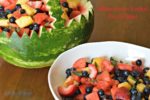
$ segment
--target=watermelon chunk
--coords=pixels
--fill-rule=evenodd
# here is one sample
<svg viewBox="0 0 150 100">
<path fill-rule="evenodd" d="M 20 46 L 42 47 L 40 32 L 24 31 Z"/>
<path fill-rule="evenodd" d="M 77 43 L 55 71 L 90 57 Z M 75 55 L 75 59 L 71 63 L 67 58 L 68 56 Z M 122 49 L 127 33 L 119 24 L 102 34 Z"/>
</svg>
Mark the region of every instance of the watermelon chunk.
<svg viewBox="0 0 150 100">
<path fill-rule="evenodd" d="M 118 68 L 121 70 L 125 70 L 132 71 L 132 66 L 128 64 L 124 64 L 120 63 L 119 65 L 118 63 Z"/>
<path fill-rule="evenodd" d="M 5 10 L 9 9 L 10 10 L 14 9 L 16 5 L 16 3 L 13 3 L 5 7 Z"/>
<path fill-rule="evenodd" d="M 86 98 L 85 96 L 86 100 L 100 100 L 100 99 L 97 92 L 93 92 L 87 95 L 86 94 Z"/>
<path fill-rule="evenodd" d="M 36 16 L 35 14 L 33 18 L 35 23 L 41 24 L 44 20 L 48 19 L 49 16 L 44 13 L 37 13 Z"/>
<path fill-rule="evenodd" d="M 0 0 L 0 5 L 4 6 L 5 7 L 9 6 L 11 3 L 7 0 Z"/>
<path fill-rule="evenodd" d="M 85 68 L 86 67 L 87 59 L 88 58 L 81 58 L 77 60 L 73 65 L 74 68 Z"/>
</svg>

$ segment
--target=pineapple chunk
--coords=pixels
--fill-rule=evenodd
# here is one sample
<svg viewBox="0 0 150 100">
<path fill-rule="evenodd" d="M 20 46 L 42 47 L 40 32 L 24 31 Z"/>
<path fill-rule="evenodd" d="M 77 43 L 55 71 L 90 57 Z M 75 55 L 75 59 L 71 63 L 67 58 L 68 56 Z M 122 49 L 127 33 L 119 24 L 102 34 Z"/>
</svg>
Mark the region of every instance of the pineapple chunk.
<svg viewBox="0 0 150 100">
<path fill-rule="evenodd" d="M 137 84 L 136 88 L 138 91 L 139 92 L 143 92 L 145 87 L 147 87 L 142 83 L 138 84 Z"/>
<path fill-rule="evenodd" d="M 0 19 L 0 25 L 1 27 L 5 27 L 9 26 L 9 20 L 7 19 Z"/>
<path fill-rule="evenodd" d="M 146 77 L 147 75 L 150 79 L 150 70 L 148 70 L 145 75 Z"/>
<path fill-rule="evenodd" d="M 127 82 L 122 82 L 124 83 L 120 83 L 118 86 L 120 89 L 120 87 L 124 87 L 128 89 L 129 91 L 131 89 L 131 85 Z"/>
<path fill-rule="evenodd" d="M 27 26 L 28 26 L 34 22 L 32 18 L 29 16 L 24 16 L 16 20 L 17 25 L 21 28 L 23 28 Z"/>
<path fill-rule="evenodd" d="M 93 59 L 92 64 L 95 64 L 97 68 L 98 72 L 101 72 L 102 67 L 102 63 L 104 59 L 105 58 L 99 57 L 97 57 Z"/>
<path fill-rule="evenodd" d="M 18 4 L 24 4 L 28 1 L 30 0 L 18 0 L 17 3 Z"/>
<path fill-rule="evenodd" d="M 76 8 L 78 6 L 79 2 L 79 0 L 67 0 L 68 4 L 69 2 L 69 7 L 72 8 Z"/>
<path fill-rule="evenodd" d="M 35 9 L 31 7 L 26 4 L 22 4 L 22 8 L 25 9 L 26 13 L 31 16 L 35 14 L 36 12 L 36 10 Z"/>
<path fill-rule="evenodd" d="M 134 76 L 133 78 L 130 74 L 127 78 L 128 82 L 132 85 L 133 85 L 137 82 L 136 81 L 134 78 Z"/>
<path fill-rule="evenodd" d="M 9 14 L 8 13 L 7 18 L 9 18 L 13 16 L 13 14 Z"/>
</svg>

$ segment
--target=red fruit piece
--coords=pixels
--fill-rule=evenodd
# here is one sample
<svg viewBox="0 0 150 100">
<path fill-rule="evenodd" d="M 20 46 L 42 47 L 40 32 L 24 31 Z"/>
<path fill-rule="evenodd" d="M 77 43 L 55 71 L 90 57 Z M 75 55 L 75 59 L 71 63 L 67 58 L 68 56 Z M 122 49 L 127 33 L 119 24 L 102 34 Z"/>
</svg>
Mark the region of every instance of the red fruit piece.
<svg viewBox="0 0 150 100">
<path fill-rule="evenodd" d="M 120 63 L 119 65 L 118 63 L 118 68 L 121 70 L 125 70 L 132 71 L 132 66 L 128 64 L 124 64 Z"/>
<path fill-rule="evenodd" d="M 86 100 L 100 100 L 100 99 L 97 92 L 93 92 L 87 95 L 86 94 L 86 98 L 85 96 Z"/>
<path fill-rule="evenodd" d="M 33 18 L 35 22 L 36 23 L 40 24 L 45 20 L 48 18 L 48 17 L 49 16 L 44 13 L 37 13 L 37 14 L 33 16 Z"/>
<path fill-rule="evenodd" d="M 105 59 L 104 61 L 103 59 L 102 66 L 103 64 L 102 71 L 106 71 L 111 72 L 113 71 L 114 67 L 109 60 Z"/>
<path fill-rule="evenodd" d="M 116 98 L 115 95 L 118 88 L 116 87 L 118 86 L 114 86 L 111 88 L 111 92 L 113 100 L 117 99 Z"/>
<path fill-rule="evenodd" d="M 130 94 L 129 90 L 123 87 L 119 88 L 118 88 L 115 95 L 115 98 L 121 100 L 130 100 Z"/>
<path fill-rule="evenodd" d="M 11 3 L 16 3 L 18 1 L 16 0 L 7 0 Z"/>
<path fill-rule="evenodd" d="M 82 94 L 78 94 L 80 95 L 75 96 L 73 100 L 84 100 L 84 95 Z"/>
<path fill-rule="evenodd" d="M 103 81 L 99 81 L 96 86 L 98 89 L 101 89 L 105 91 L 109 90 L 111 87 L 111 83 L 109 82 Z"/>
<path fill-rule="evenodd" d="M 1 34 L 2 30 L 0 27 L 0 32 Z"/>
<path fill-rule="evenodd" d="M 11 3 L 7 0 L 0 0 L 0 5 L 4 6 L 5 7 L 9 6 L 10 4 Z"/>
<path fill-rule="evenodd" d="M 29 34 L 30 30 L 27 28 L 23 28 L 19 30 L 21 31 L 18 32 L 18 34 L 21 38 L 24 33 Z"/>
<path fill-rule="evenodd" d="M 5 10 L 9 9 L 10 10 L 14 9 L 16 5 L 16 3 L 13 3 L 5 7 Z"/>
<path fill-rule="evenodd" d="M 86 94 L 86 85 L 81 85 L 80 84 L 79 89 L 81 92 L 81 94 Z"/>
<path fill-rule="evenodd" d="M 90 70 L 90 74 L 89 77 L 91 78 L 95 78 L 98 72 L 95 66 L 96 65 L 90 64 L 88 66 Z"/>
<path fill-rule="evenodd" d="M 102 74 L 97 75 L 96 80 L 103 81 L 111 81 L 111 77 L 109 73 L 110 72 L 105 71 L 101 73 Z"/>
<path fill-rule="evenodd" d="M 73 79 L 78 82 L 80 82 L 80 79 L 82 79 L 78 76 L 74 74 L 72 74 Z"/>
<path fill-rule="evenodd" d="M 58 91 L 61 96 L 72 96 L 75 92 L 77 90 L 77 86 L 75 85 L 71 85 L 67 87 L 60 86 L 59 88 L 58 86 Z"/>
<path fill-rule="evenodd" d="M 41 8 L 42 4 L 42 1 L 30 1 L 26 4 L 29 4 L 31 7 L 36 8 Z"/>
<path fill-rule="evenodd" d="M 74 18 L 81 14 L 81 12 L 79 11 L 72 11 L 71 15 L 70 13 L 70 18 Z"/>
<path fill-rule="evenodd" d="M 91 85 L 92 85 L 91 79 L 89 78 L 82 77 L 80 81 L 82 84 Z"/>
<path fill-rule="evenodd" d="M 18 10 L 14 12 L 13 15 L 16 19 L 20 18 L 22 16 L 20 12 L 20 10 Z"/>
<path fill-rule="evenodd" d="M 75 62 L 73 65 L 74 68 L 85 68 L 86 67 L 87 59 L 87 58 L 81 58 L 76 61 Z"/>
</svg>

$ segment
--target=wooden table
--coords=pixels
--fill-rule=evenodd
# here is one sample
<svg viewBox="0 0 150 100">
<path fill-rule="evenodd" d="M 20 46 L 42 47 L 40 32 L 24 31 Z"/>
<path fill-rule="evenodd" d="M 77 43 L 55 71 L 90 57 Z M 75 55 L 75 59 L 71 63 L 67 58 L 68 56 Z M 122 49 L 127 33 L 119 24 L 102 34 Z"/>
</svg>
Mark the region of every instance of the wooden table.
<svg viewBox="0 0 150 100">
<path fill-rule="evenodd" d="M 150 1 L 149 0 L 139 1 L 141 0 L 134 2 L 136 1 L 127 0 L 123 1 L 119 0 L 92 0 L 93 6 L 94 4 L 95 14 L 95 27 L 92 35 L 89 41 L 91 42 L 96 41 L 123 41 L 133 43 L 144 46 L 149 47 L 150 47 L 150 12 L 148 6 L 150 5 Z M 19 68 L 14 66 L 7 63 L 1 59 L 0 60 L 0 100 L 53 100 L 53 97 L 48 87 L 47 78 L 47 76 L 49 68 L 38 69 L 34 69 L 32 70 Z M 145 7 L 145 11 L 136 10 L 138 11 L 112 11 L 112 8 L 110 8 L 110 11 L 104 11 L 107 9 L 100 9 L 102 6 L 106 8 L 107 7 L 127 7 L 128 10 L 130 6 L 131 7 L 133 8 L 140 7 Z M 129 15 L 127 14 L 132 14 L 137 16 L 137 18 L 129 19 L 131 18 L 125 18 Z M 119 16 L 127 16 L 125 17 L 117 17 Z M 123 8 L 117 8 L 121 10 Z M 127 15 L 122 15 L 122 14 L 126 14 Z"/>
</svg>

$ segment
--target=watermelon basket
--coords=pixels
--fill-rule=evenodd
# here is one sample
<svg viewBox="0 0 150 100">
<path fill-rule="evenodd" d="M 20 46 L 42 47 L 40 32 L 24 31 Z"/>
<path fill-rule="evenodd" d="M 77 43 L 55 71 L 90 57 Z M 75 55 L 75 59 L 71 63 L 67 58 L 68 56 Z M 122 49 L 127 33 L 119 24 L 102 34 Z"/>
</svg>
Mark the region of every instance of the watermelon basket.
<svg viewBox="0 0 150 100">
<path fill-rule="evenodd" d="M 94 17 L 93 6 L 89 0 L 41 0 L 37 1 L 25 0 L 0 0 L 0 53 L 0 57 L 6 61 L 16 66 L 26 68 L 40 68 L 50 66 L 59 54 L 73 47 L 83 43 L 87 42 L 92 32 L 94 24 Z"/>
</svg>

